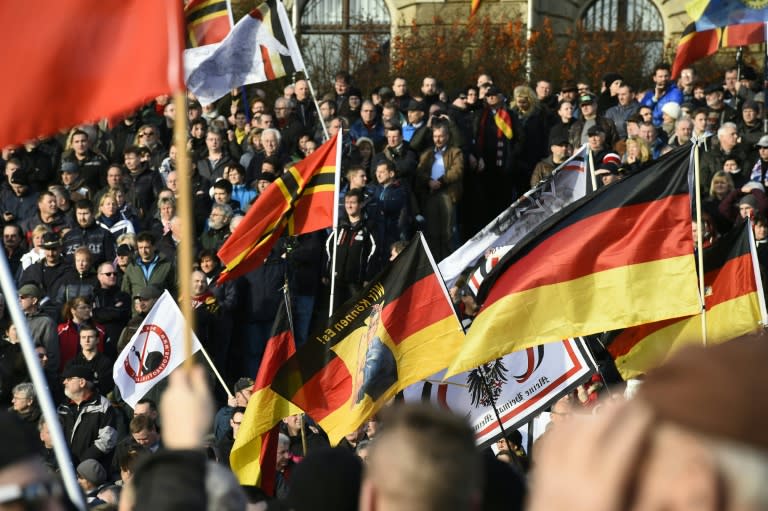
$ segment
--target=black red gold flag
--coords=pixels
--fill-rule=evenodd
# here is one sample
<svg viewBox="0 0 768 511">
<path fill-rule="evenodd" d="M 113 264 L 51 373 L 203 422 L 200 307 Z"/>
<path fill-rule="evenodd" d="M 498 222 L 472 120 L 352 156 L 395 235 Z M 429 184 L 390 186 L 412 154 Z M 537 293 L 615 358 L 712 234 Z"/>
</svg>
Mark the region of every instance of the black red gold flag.
<svg viewBox="0 0 768 511">
<path fill-rule="evenodd" d="M 278 311 L 271 336 L 267 343 L 263 358 L 254 382 L 253 393 L 250 399 L 230 456 L 230 464 L 241 484 L 257 486 L 269 495 L 274 495 L 276 476 L 276 455 L 279 424 L 282 418 L 301 412 L 298 408 L 280 396 L 274 393 L 269 386 L 278 370 L 296 351 L 292 330 L 288 317 L 288 309 L 284 300 Z"/>
<path fill-rule="evenodd" d="M 405 387 L 446 367 L 463 341 L 464 335 L 441 280 L 437 276 L 423 237 L 419 236 L 357 296 L 347 302 L 328 320 L 327 327 L 313 335 L 279 371 L 272 384 L 272 389 L 304 410 L 326 431 L 332 444 L 357 427 Z"/>
<path fill-rule="evenodd" d="M 481 309 L 467 334 L 467 338 L 459 354 L 449 367 L 448 376 L 467 370 L 511 352 L 570 337 L 577 337 L 697 313 L 700 309 L 692 240 L 690 202 L 687 182 L 691 147 L 684 146 L 667 154 L 645 170 L 630 175 L 567 206 L 540 224 L 506 254 L 481 285 L 478 296 Z"/>
<path fill-rule="evenodd" d="M 184 8 L 185 17 L 187 26 L 187 48 L 191 48 L 213 44 L 221 42 L 228 34 L 231 28 L 231 20 L 228 0 L 191 0 Z"/>
<path fill-rule="evenodd" d="M 765 323 L 765 311 L 755 249 L 751 237 L 751 227 L 745 224 L 734 229 L 704 250 L 706 321 L 708 343 L 720 343 L 757 330 Z M 702 325 L 700 316 L 686 317 L 667 320 L 612 332 L 605 337 L 603 341 L 614 360 L 618 370 L 624 379 L 636 377 L 659 365 L 670 355 L 684 345 L 702 342 Z"/>
</svg>

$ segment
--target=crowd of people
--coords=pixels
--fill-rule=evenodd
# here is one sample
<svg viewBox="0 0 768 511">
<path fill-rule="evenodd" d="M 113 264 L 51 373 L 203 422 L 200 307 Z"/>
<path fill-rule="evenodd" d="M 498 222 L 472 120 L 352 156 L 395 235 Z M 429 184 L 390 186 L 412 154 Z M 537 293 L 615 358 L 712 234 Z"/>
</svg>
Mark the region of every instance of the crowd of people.
<svg viewBox="0 0 768 511">
<path fill-rule="evenodd" d="M 710 243 L 748 216 L 753 219 L 761 264 L 768 263 L 768 200 L 765 190 L 768 167 L 768 136 L 762 127 L 763 96 L 753 69 L 726 69 L 721 83 L 703 84 L 689 67 L 674 81 L 666 64 L 653 68 L 651 88 L 627 82 L 617 73 L 607 73 L 597 88 L 585 82 L 565 80 L 556 88 L 550 80 L 510 87 L 483 73 L 474 84 L 447 92 L 435 77 L 427 76 L 414 88 L 402 76 L 364 95 L 347 72 L 336 73 L 331 91 L 314 101 L 305 80 L 295 80 L 279 97 L 269 98 L 261 89 L 235 90 L 215 104 L 202 106 L 190 97 L 188 142 L 177 148 L 172 137 L 177 112 L 167 96 L 159 97 L 119 120 L 79 126 L 57 135 L 2 149 L 0 163 L 5 177 L 0 187 L 4 250 L 19 292 L 17 297 L 0 296 L 0 399 L 39 440 L 38 448 L 49 470 L 58 470 L 47 425 L 41 418 L 36 395 L 19 349 L 17 329 L 7 313 L 6 300 L 19 300 L 59 414 L 79 480 L 90 505 L 116 505 L 122 488 L 132 479 L 137 462 L 165 449 L 157 404 L 164 386 L 158 386 L 133 409 L 123 402 L 111 375 L 114 362 L 164 291 L 193 303 L 197 336 L 235 396 L 228 399 L 219 386 L 214 396 L 219 406 L 206 447 L 209 458 L 229 468 L 229 458 L 287 282 L 290 293 L 297 347 L 305 343 L 314 326 L 327 316 L 328 282 L 335 278 L 337 305 L 352 297 L 401 251 L 417 230 L 423 231 L 436 260 L 443 259 L 586 143 L 599 186 L 607 186 L 629 173 L 640 172 L 670 149 L 694 141 L 699 144 L 706 243 Z M 281 239 L 260 267 L 231 282 L 215 285 L 223 266 L 216 253 L 283 171 L 338 133 L 343 147 L 337 237 L 325 230 Z M 289 498 L 292 474 L 307 454 L 329 448 L 327 438 L 309 416 L 285 418 L 277 458 L 277 496 Z M 189 179 L 193 193 L 195 265 L 191 297 L 178 296 L 176 253 L 182 237 L 182 219 L 175 213 L 179 179 Z M 341 448 L 365 461 L 376 442 L 376 417 L 346 437 Z M 500 443 L 501 458 L 522 481 L 529 462 L 517 437 Z M 459 291 L 454 298 L 464 320 L 478 311 Z M 185 150 L 192 160 L 190 175 L 179 175 L 175 158 Z M 413 480 L 391 478 L 381 466 L 377 484 L 410 485 Z M 336 243 L 337 265 L 330 269 L 329 252 Z M 363 494 L 374 500 L 376 485 L 363 486 Z M 397 456 L 398 450 L 380 448 L 381 456 Z M 469 505 L 476 496 L 469 492 L 458 500 Z M 453 423 L 441 424 L 460 437 Z M 219 478 L 232 480 L 226 469 Z"/>
</svg>

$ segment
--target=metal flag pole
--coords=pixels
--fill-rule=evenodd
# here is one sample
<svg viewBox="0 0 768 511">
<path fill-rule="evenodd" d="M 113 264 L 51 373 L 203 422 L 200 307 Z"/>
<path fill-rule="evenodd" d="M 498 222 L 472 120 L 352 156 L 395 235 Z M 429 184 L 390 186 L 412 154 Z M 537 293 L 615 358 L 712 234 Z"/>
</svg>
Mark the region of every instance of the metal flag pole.
<svg viewBox="0 0 768 511">
<path fill-rule="evenodd" d="M 310 78 L 305 68 L 303 72 L 305 76 L 311 96 L 313 100 L 318 115 L 318 119 L 323 129 L 324 135 L 326 142 L 329 138 L 329 134 L 324 120 L 320 111 L 320 109 L 311 79 Z"/>
<path fill-rule="evenodd" d="M 68 448 L 69 443 L 66 439 L 57 413 L 38 357 L 34 347 L 28 324 L 17 298 L 18 294 L 9 266 L 6 255 L 4 250 L 0 250 L 0 287 L 6 298 L 5 302 L 18 333 L 19 342 L 26 366 L 29 372 L 42 413 L 51 434 L 55 457 L 61 471 L 62 479 L 69 498 L 80 511 L 85 511 L 86 506 L 82 492 L 78 482 Z"/>
<path fill-rule="evenodd" d="M 333 247 L 330 276 L 329 318 L 331 317 L 334 311 L 335 287 L 335 279 L 337 256 L 338 239 L 339 205 L 340 180 L 341 166 L 342 142 L 342 132 L 337 133 L 336 156 L 336 167 L 334 179 L 333 223 L 333 232 L 332 236 L 333 242 Z"/>
<path fill-rule="evenodd" d="M 695 199 L 696 205 L 697 245 L 698 267 L 699 287 L 701 306 L 702 345 L 707 346 L 707 331 L 706 310 L 704 277 L 703 246 L 703 229 L 701 199 L 700 174 L 699 155 L 699 144 L 695 143 L 693 151 Z"/>
</svg>

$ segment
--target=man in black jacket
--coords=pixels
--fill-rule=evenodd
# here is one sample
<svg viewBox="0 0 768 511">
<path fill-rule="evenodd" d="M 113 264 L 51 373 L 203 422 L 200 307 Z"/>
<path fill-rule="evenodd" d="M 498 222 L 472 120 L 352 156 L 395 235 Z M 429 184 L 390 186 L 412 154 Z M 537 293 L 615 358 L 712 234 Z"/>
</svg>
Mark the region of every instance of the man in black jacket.
<svg viewBox="0 0 768 511">
<path fill-rule="evenodd" d="M 105 354 L 115 360 L 117 353 L 116 346 L 121 333 L 131 316 L 131 298 L 129 294 L 121 290 L 117 284 L 117 271 L 111 262 L 105 262 L 97 267 L 97 277 L 99 284 L 94 290 L 93 295 L 94 303 L 92 312 L 94 321 L 102 325 L 106 331 Z"/>
<path fill-rule="evenodd" d="M 93 203 L 87 199 L 83 199 L 76 202 L 75 207 L 75 217 L 77 225 L 64 235 L 62 240 L 64 257 L 71 263 L 74 259 L 74 254 L 78 247 L 87 247 L 92 256 L 92 264 L 97 265 L 105 261 L 113 261 L 115 257 L 115 242 L 114 237 L 110 231 L 95 223 Z"/>
</svg>

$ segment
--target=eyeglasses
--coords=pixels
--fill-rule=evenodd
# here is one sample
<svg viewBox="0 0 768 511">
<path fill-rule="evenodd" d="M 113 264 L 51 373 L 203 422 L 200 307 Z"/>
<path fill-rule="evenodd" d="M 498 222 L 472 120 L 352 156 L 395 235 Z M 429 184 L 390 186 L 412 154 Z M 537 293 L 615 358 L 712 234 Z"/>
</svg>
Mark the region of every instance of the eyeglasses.
<svg viewBox="0 0 768 511">
<path fill-rule="evenodd" d="M 103 275 L 109 277 L 115 276 L 118 273 L 114 272 L 104 272 L 99 275 Z"/>
</svg>

